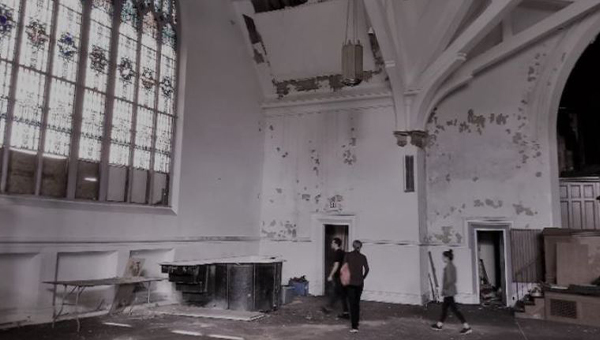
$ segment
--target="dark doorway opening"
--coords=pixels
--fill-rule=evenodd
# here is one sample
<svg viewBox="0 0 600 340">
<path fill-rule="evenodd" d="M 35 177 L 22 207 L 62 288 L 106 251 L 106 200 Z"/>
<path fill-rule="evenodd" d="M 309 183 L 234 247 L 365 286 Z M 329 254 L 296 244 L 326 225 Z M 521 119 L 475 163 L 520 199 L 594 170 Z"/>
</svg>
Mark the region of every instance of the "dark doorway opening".
<svg viewBox="0 0 600 340">
<path fill-rule="evenodd" d="M 597 39 L 590 44 L 577 62 L 569 77 L 561 98 L 557 125 L 559 169 L 561 177 L 573 177 L 596 176 L 600 175 L 600 125 L 600 102 L 598 98 L 597 80 L 600 76 L 600 41 Z"/>
<path fill-rule="evenodd" d="M 326 283 L 334 262 L 334 253 L 331 247 L 334 238 L 340 238 L 342 241 L 342 250 L 348 251 L 348 235 L 349 225 L 325 225 L 324 252 L 325 256 L 324 271 L 324 282 Z"/>
<path fill-rule="evenodd" d="M 506 291 L 506 259 L 504 239 L 504 231 L 487 231 L 477 230 L 477 261 L 479 277 L 480 302 L 484 305 L 498 305 L 505 306 L 507 302 Z"/>
</svg>

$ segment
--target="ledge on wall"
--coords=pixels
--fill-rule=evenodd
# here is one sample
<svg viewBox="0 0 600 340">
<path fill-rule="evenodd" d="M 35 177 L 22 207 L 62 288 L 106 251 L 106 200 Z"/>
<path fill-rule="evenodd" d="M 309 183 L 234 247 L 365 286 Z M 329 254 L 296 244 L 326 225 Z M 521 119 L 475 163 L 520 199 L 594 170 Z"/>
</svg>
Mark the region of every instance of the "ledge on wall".
<svg viewBox="0 0 600 340">
<path fill-rule="evenodd" d="M 266 115 L 296 114 L 338 110 L 355 109 L 383 107 L 394 107 L 391 89 L 384 87 L 382 88 L 373 88 L 365 90 L 347 91 L 341 91 L 336 93 L 324 94 L 313 94 L 293 97 L 282 99 L 275 99 L 267 100 L 261 105 Z"/>
<path fill-rule="evenodd" d="M 0 195 L 0 206 L 4 205 L 25 206 L 40 208 L 82 210 L 104 212 L 141 213 L 159 215 L 167 215 L 176 216 L 177 212 L 174 207 L 164 206 L 156 206 L 127 203 L 104 202 L 92 201 L 60 199 L 35 196 L 26 196 Z"/>
</svg>

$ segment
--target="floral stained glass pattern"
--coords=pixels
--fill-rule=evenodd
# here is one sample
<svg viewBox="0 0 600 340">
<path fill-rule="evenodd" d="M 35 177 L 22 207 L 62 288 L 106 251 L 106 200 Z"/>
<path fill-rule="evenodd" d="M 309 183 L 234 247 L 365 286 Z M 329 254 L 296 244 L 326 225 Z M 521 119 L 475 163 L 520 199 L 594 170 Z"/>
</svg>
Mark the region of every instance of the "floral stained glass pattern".
<svg viewBox="0 0 600 340">
<path fill-rule="evenodd" d="M 47 67 L 50 46 L 49 42 L 52 23 L 53 9 L 54 0 L 37 0 L 33 1 L 28 1 L 25 10 L 25 20 L 24 24 L 25 30 L 25 36 L 21 42 L 21 54 L 19 62 L 22 65 L 28 66 L 38 71 L 45 72 Z"/>
<path fill-rule="evenodd" d="M 14 57 L 14 52 L 16 41 L 17 28 L 21 5 L 19 0 L 0 0 L 0 58 L 8 61 L 12 61 Z"/>
<path fill-rule="evenodd" d="M 134 81 L 137 74 L 137 68 L 138 32 L 138 21 L 137 10 L 132 0 L 128 0 L 124 3 L 121 17 L 123 21 L 119 29 L 118 57 L 117 60 L 118 69 L 116 91 L 116 95 L 125 100 L 133 101 L 134 97 Z"/>
<path fill-rule="evenodd" d="M 56 47 L 54 51 L 53 66 L 53 75 L 63 78 L 75 83 L 78 68 L 79 56 L 78 52 L 80 43 L 80 39 L 82 20 L 82 4 L 81 0 L 59 0 L 57 21 L 56 24 L 57 28 Z"/>
<path fill-rule="evenodd" d="M 160 68 L 161 72 L 159 100 L 158 102 L 159 106 L 159 111 L 169 114 L 173 114 L 174 96 L 174 91 L 176 79 L 176 56 L 175 52 L 176 40 L 176 36 L 173 28 L 169 25 L 163 26 L 162 37 L 161 60 Z"/>
<path fill-rule="evenodd" d="M 89 59 L 87 63 L 82 117 L 81 134 L 78 155 L 80 159 L 92 162 L 101 162 L 101 157 L 105 115 L 109 67 L 109 60 L 111 45 L 112 26 L 114 11 L 112 0 L 92 0 L 90 18 L 90 36 L 95 38 L 88 43 L 88 53 Z"/>
<path fill-rule="evenodd" d="M 138 89 L 138 104 L 150 108 L 155 108 L 155 102 L 157 86 L 155 76 L 157 72 L 157 51 L 158 45 L 157 41 L 158 35 L 158 24 L 152 13 L 148 12 L 144 18 L 142 35 L 141 58 L 140 64 L 145 66 L 143 66 Z"/>
<path fill-rule="evenodd" d="M 86 79 L 86 87 L 104 92 L 106 91 L 108 79 L 108 71 L 110 48 L 110 44 L 112 32 L 112 26 L 113 12 L 112 1 L 108 0 L 93 0 L 92 4 L 90 26 L 90 35 L 95 38 L 89 42 L 88 51 L 89 59 L 87 64 Z"/>
<path fill-rule="evenodd" d="M 174 0 L 0 0 L 0 145 L 49 157 L 67 159 L 74 155 L 88 164 L 105 162 L 109 164 L 168 174 L 171 166 L 177 77 L 176 9 Z M 40 162 L 36 171 L 45 171 L 46 162 Z M 78 141 L 78 150 L 72 150 L 72 141 Z M 120 10 L 119 14 L 114 11 L 116 5 Z M 155 193 L 145 192 L 149 198 Z M 80 176 L 77 172 L 68 176 Z M 43 186 L 40 194 L 45 195 Z"/>
</svg>

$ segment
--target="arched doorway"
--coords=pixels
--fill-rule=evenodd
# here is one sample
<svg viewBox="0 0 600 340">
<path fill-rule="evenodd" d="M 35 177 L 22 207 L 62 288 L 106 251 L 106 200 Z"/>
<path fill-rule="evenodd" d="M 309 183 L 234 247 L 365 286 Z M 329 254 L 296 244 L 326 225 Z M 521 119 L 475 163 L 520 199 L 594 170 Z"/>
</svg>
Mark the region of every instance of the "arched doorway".
<svg viewBox="0 0 600 340">
<path fill-rule="evenodd" d="M 556 125 L 558 170 L 560 178 L 559 182 L 560 190 L 561 222 L 563 228 L 578 229 L 600 229 L 600 90 L 597 82 L 600 77 L 600 38 L 591 42 L 578 60 L 568 78 L 560 100 Z"/>
</svg>

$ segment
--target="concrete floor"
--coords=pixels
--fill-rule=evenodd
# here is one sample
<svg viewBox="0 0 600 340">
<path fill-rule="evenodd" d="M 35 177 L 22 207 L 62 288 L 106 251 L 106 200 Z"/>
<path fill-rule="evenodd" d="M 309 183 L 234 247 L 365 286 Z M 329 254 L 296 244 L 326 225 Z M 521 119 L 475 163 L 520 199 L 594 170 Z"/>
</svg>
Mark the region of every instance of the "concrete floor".
<svg viewBox="0 0 600 340">
<path fill-rule="evenodd" d="M 549 340 L 568 339 L 575 340 L 600 339 L 600 328 L 585 327 L 531 320 L 516 320 L 508 310 L 487 308 L 472 306 L 463 306 L 462 310 L 474 329 L 472 334 L 465 336 L 459 335 L 460 326 L 454 317 L 449 318 L 446 329 L 441 332 L 430 331 L 429 326 L 439 313 L 439 305 L 430 305 L 429 310 L 422 307 L 363 302 L 363 317 L 360 333 L 350 335 L 348 322 L 344 320 L 336 320 L 335 316 L 325 315 L 318 310 L 323 299 L 315 298 L 301 298 L 260 320 L 252 322 L 229 321 L 167 316 L 155 316 L 146 311 L 130 316 L 109 316 L 86 319 L 82 321 L 82 331 L 77 335 L 75 321 L 59 322 L 53 330 L 50 325 L 31 326 L 8 330 L 0 331 L 0 339 L 5 340 L 43 339 L 78 340 L 83 339 L 106 340 L 212 339 L 218 338 L 236 340 L 295 340 L 306 339 L 314 340 L 363 339 L 367 340 L 402 339 L 460 339 L 466 337 L 470 339 L 513 340 Z M 105 326 L 105 322 L 125 324 L 132 327 Z M 175 334 L 173 330 L 182 333 L 189 332 L 196 335 Z"/>
</svg>

